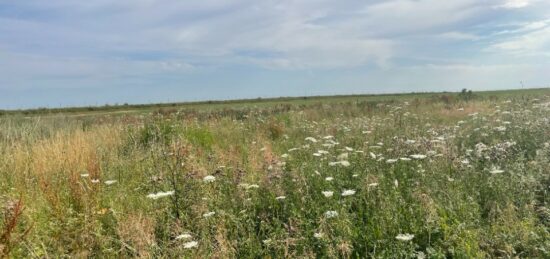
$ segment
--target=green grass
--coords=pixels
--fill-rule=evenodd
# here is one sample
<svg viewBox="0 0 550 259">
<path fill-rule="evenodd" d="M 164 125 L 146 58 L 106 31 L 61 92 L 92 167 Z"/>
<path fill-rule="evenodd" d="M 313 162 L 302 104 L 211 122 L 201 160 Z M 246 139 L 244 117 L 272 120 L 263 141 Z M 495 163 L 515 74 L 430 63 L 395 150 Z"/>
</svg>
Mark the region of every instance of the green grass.
<svg viewBox="0 0 550 259">
<path fill-rule="evenodd" d="M 327 103 L 357 101 L 369 101 L 374 102 L 404 99 L 416 99 L 439 98 L 443 96 L 457 97 L 459 93 L 449 92 L 421 92 L 419 93 L 370 94 L 327 96 L 278 97 L 274 98 L 240 99 L 232 100 L 219 100 L 188 102 L 160 103 L 152 104 L 132 104 L 77 107 L 24 109 L 20 110 L 0 110 L 0 116 L 5 115 L 22 115 L 26 116 L 37 115 L 57 115 L 61 114 L 81 116 L 91 116 L 111 114 L 112 115 L 123 115 L 140 113 L 159 112 L 169 112 L 182 109 L 191 110 L 211 110 L 245 108 L 251 107 L 264 108 L 279 105 L 305 105 L 316 104 L 320 102 Z M 474 92 L 476 96 L 487 98 L 504 98 L 512 96 L 547 94 L 549 90 L 548 88 L 534 88 L 532 89 L 518 89 Z"/>
<path fill-rule="evenodd" d="M 111 114 L 114 110 L 82 112 L 83 116 L 70 116 L 78 110 L 63 110 L 61 114 L 39 113 L 29 117 L 20 112 L 0 117 L 0 199 L 4 205 L 0 218 L 0 252 L 13 257 L 40 257 L 279 258 L 283 257 L 352 258 L 435 258 L 550 257 L 550 214 L 548 189 L 550 185 L 550 90 L 529 90 L 475 93 L 475 97 L 467 101 L 457 94 L 431 94 L 299 98 L 225 103 L 177 104 L 172 111 L 149 106 L 127 112 Z M 351 196 L 342 195 L 345 190 L 356 191 Z M 406 234 L 412 235 L 410 240 L 397 239 Z"/>
</svg>

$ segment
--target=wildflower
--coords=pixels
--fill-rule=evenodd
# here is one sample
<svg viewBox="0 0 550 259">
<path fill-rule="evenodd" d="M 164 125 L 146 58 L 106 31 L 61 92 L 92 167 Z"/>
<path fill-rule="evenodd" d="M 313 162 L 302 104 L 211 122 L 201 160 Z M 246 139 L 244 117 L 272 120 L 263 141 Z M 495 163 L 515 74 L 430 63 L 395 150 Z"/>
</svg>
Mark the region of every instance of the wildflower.
<svg viewBox="0 0 550 259">
<path fill-rule="evenodd" d="M 412 234 L 398 234 L 396 237 L 397 240 L 404 241 L 409 241 L 413 239 L 414 237 L 414 235 Z"/>
<path fill-rule="evenodd" d="M 184 243 L 184 247 L 185 249 L 189 249 L 194 248 L 198 246 L 198 242 L 196 241 L 189 241 L 191 242 Z"/>
<path fill-rule="evenodd" d="M 339 215 L 337 211 L 326 211 L 324 214 L 325 217 L 328 218 L 333 218 L 338 216 Z"/>
<path fill-rule="evenodd" d="M 203 179 L 204 182 L 209 183 L 214 182 L 216 179 L 216 177 L 211 175 L 207 175 L 209 176 L 205 176 Z"/>
<path fill-rule="evenodd" d="M 187 239 L 193 238 L 192 237 L 190 234 L 186 233 L 179 235 L 175 237 L 176 240 Z"/>
<path fill-rule="evenodd" d="M 437 154 L 437 152 L 433 150 L 431 150 L 427 152 L 427 155 L 434 156 L 438 155 Z"/>
<path fill-rule="evenodd" d="M 388 159 L 387 158 L 386 163 L 391 164 L 392 164 L 398 161 L 397 159 Z"/>
<path fill-rule="evenodd" d="M 282 200 L 286 199 L 286 196 L 279 196 L 274 199 L 278 200 Z"/>
<path fill-rule="evenodd" d="M 202 215 L 204 218 L 207 218 L 215 215 L 217 213 L 215 212 L 209 212 Z"/>
<path fill-rule="evenodd" d="M 348 161 L 344 160 L 340 161 L 334 162 L 329 162 L 329 166 L 333 166 L 340 165 L 344 167 L 346 167 L 350 166 L 350 163 Z"/>
<path fill-rule="evenodd" d="M 351 166 L 350 165 L 350 163 L 348 161 L 344 160 L 339 162 L 341 163 L 340 164 L 345 167 Z"/>
<path fill-rule="evenodd" d="M 490 172 L 492 174 L 498 174 L 503 173 L 506 171 L 499 169 L 501 168 L 495 167 L 493 167 Z"/>
<path fill-rule="evenodd" d="M 415 159 L 419 159 L 420 160 L 426 158 L 426 155 L 418 154 L 414 154 L 412 155 L 409 156 Z"/>
<path fill-rule="evenodd" d="M 332 191 L 322 191 L 322 193 L 324 196 L 328 198 L 328 197 L 332 197 L 334 192 Z"/>
<path fill-rule="evenodd" d="M 498 126 L 500 127 L 495 127 L 494 130 L 499 132 L 503 132 L 506 131 L 507 128 L 504 126 Z"/>
<path fill-rule="evenodd" d="M 254 188 L 258 188 L 260 187 L 256 184 L 252 184 L 242 183 L 238 185 L 240 186 L 247 190 L 250 189 Z"/>
<path fill-rule="evenodd" d="M 355 194 L 357 192 L 354 190 L 344 190 L 341 195 L 345 197 L 346 196 L 350 196 Z"/>
<path fill-rule="evenodd" d="M 409 140 L 409 139 L 404 142 L 407 144 L 414 144 L 417 142 L 414 140 Z"/>
<path fill-rule="evenodd" d="M 306 137 L 305 140 L 308 141 L 309 141 L 313 143 L 317 143 L 317 140 L 315 138 L 311 137 Z"/>
<path fill-rule="evenodd" d="M 336 158 L 342 161 L 343 160 L 348 159 L 348 153 L 343 153 L 341 154 Z"/>
<path fill-rule="evenodd" d="M 169 196 L 174 195 L 175 192 L 173 191 L 168 191 L 166 192 L 162 192 L 152 193 L 146 196 L 149 198 L 155 200 L 160 198 Z"/>
<path fill-rule="evenodd" d="M 117 182 L 117 180 L 108 180 L 104 182 L 106 185 L 111 185 Z"/>
<path fill-rule="evenodd" d="M 91 182 L 94 183 L 98 183 L 101 181 L 98 179 L 92 179 Z"/>
<path fill-rule="evenodd" d="M 334 178 L 332 177 L 326 177 L 325 180 L 328 181 L 333 181 Z"/>
<path fill-rule="evenodd" d="M 394 181 L 394 185 L 396 189 L 397 188 L 399 187 L 399 183 L 397 179 Z"/>
<path fill-rule="evenodd" d="M 370 152 L 369 153 L 369 154 L 372 159 L 376 159 L 376 155 L 374 153 Z"/>
</svg>

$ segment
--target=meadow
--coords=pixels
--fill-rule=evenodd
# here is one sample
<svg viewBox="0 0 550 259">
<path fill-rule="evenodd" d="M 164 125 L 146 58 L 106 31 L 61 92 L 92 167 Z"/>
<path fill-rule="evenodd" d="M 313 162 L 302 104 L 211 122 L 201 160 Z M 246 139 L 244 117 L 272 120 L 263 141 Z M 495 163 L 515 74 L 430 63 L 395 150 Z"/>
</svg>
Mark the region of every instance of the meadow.
<svg viewBox="0 0 550 259">
<path fill-rule="evenodd" d="M 282 99 L 184 105 L 146 106 L 20 111 L 4 111 L 0 118 L 0 256 L 17 258 L 107 258 L 132 257 L 155 258 L 544 258 L 550 258 L 550 89 L 459 94 L 455 93 Z"/>
</svg>

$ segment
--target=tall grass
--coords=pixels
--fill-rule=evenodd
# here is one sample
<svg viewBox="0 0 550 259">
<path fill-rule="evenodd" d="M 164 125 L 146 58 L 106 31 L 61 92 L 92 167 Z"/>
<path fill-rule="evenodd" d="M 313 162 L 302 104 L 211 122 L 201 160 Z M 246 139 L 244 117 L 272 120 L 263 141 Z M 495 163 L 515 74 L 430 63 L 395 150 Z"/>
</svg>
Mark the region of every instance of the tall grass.
<svg viewBox="0 0 550 259">
<path fill-rule="evenodd" d="M 215 257 L 219 258 L 298 257 L 387 257 L 474 258 L 491 257 L 550 257 L 550 216 L 548 187 L 550 183 L 550 95 L 528 96 L 510 95 L 505 98 L 474 98 L 470 100 L 411 97 L 380 101 L 349 100 L 313 103 L 231 108 L 216 110 L 177 110 L 140 115 L 80 117 L 25 117 L 7 116 L 0 118 L 0 199 L 4 205 L 0 220 L 0 252 L 11 257 Z"/>
</svg>

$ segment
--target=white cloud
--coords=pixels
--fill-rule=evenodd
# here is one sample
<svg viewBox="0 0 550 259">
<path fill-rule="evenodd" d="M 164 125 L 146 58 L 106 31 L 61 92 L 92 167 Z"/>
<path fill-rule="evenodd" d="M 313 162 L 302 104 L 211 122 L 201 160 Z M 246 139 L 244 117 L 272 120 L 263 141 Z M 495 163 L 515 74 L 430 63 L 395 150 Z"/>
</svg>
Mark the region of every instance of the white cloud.
<svg viewBox="0 0 550 259">
<path fill-rule="evenodd" d="M 496 7 L 498 7 L 508 9 L 514 9 L 523 8 L 528 6 L 532 3 L 528 0 L 506 0 L 504 3 Z"/>
<path fill-rule="evenodd" d="M 525 56 L 550 55 L 550 27 L 545 27 L 541 29 L 528 32 L 521 35 L 509 38 L 494 44 L 489 47 L 489 50 L 495 52 L 501 52 L 508 53 L 516 55 Z"/>
<path fill-rule="evenodd" d="M 343 3 L 325 0 L 320 1 L 306 0 L 261 1 L 243 0 L 168 1 L 136 0 L 79 2 L 64 0 L 42 1 L 32 0 L 21 4 L 40 10 L 66 10 L 70 8 L 72 12 L 59 12 L 62 16 L 52 21 L 37 21 L 33 18 L 26 27 L 6 25 L 0 31 L 17 30 L 9 34 L 15 49 L 30 41 L 53 48 L 62 44 L 67 51 L 73 50 L 81 54 L 82 49 L 95 53 L 163 52 L 178 56 L 187 56 L 201 63 L 222 64 L 249 62 L 274 69 L 326 69 L 374 64 L 385 68 L 399 51 L 400 37 L 412 34 L 439 34 L 438 30 L 453 26 L 489 9 L 491 5 L 473 0 L 398 0 L 370 3 L 354 0 Z M 456 39 L 474 39 L 474 35 L 463 32 L 450 32 L 441 36 Z"/>
<path fill-rule="evenodd" d="M 473 34 L 461 32 L 453 31 L 452 32 L 448 32 L 440 34 L 438 36 L 443 39 L 454 40 L 477 40 L 481 38 L 482 37 Z"/>
<path fill-rule="evenodd" d="M 514 64 L 519 55 L 522 63 L 538 65 L 544 61 L 534 57 L 550 53 L 548 9 L 550 1 L 541 0 L 522 1 L 484 0 L 348 0 L 344 1 L 322 0 L 203 0 L 197 1 L 161 0 L 105 0 L 85 1 L 63 0 L 27 0 L 4 3 L 7 7 L 0 12 L 0 87 L 38 89 L 48 86 L 73 87 L 101 85 L 139 85 L 152 87 L 210 84 L 214 88 L 200 87 L 206 97 L 209 91 L 224 96 L 216 85 L 239 85 L 226 91 L 232 94 L 239 91 L 248 95 L 266 93 L 269 89 L 251 91 L 256 86 L 290 86 L 286 92 L 304 94 L 298 87 L 305 85 L 315 85 L 320 93 L 335 93 L 339 89 L 364 89 L 365 85 L 388 85 L 399 91 L 427 87 L 433 90 L 441 84 L 447 86 L 446 90 L 464 83 L 495 86 L 522 75 L 513 71 L 530 72 L 530 67 L 498 67 L 498 64 Z M 468 65 L 440 65 L 459 62 Z"/>
</svg>

